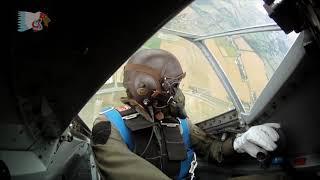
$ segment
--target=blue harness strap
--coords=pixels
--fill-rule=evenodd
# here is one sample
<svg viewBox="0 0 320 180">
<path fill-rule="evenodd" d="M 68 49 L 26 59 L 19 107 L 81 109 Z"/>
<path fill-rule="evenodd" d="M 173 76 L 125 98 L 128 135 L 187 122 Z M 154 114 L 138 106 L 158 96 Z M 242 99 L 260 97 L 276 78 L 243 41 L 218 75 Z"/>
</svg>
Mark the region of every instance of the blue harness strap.
<svg viewBox="0 0 320 180">
<path fill-rule="evenodd" d="M 104 114 L 106 117 L 119 132 L 122 138 L 127 145 L 130 150 L 133 150 L 134 147 L 131 135 L 131 132 L 125 124 L 120 113 L 115 109 L 113 107 L 109 108 L 111 107 L 107 108 L 106 108 L 101 111 L 101 114 Z"/>
<path fill-rule="evenodd" d="M 191 163 L 193 159 L 194 152 L 191 148 L 191 144 L 189 128 L 187 119 L 180 119 L 181 123 L 180 125 L 183 131 L 182 135 L 184 143 L 186 147 L 187 153 L 187 159 L 181 162 L 180 171 L 178 179 L 183 179 L 188 175 Z"/>
</svg>

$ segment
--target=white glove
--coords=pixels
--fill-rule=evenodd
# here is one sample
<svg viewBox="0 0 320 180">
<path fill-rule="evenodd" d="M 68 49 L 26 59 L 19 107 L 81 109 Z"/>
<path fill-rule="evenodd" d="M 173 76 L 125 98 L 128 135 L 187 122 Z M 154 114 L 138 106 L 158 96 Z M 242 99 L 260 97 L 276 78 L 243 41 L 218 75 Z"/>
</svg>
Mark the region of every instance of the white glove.
<svg viewBox="0 0 320 180">
<path fill-rule="evenodd" d="M 280 124 L 276 123 L 267 123 L 265 124 L 251 127 L 249 130 L 242 134 L 238 134 L 236 139 L 234 140 L 233 144 L 234 150 L 238 152 L 239 153 L 243 153 L 245 152 L 252 156 L 256 158 L 257 153 L 260 152 L 266 153 L 266 151 L 274 151 L 277 147 L 278 146 L 274 143 L 279 139 L 279 134 L 274 130 L 280 128 Z"/>
</svg>

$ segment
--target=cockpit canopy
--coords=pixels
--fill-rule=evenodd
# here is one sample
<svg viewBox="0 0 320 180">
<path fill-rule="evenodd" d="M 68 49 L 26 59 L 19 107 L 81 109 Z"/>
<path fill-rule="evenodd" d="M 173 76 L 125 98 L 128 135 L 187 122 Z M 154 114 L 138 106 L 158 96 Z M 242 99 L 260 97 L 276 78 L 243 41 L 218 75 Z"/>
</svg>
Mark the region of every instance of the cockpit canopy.
<svg viewBox="0 0 320 180">
<path fill-rule="evenodd" d="M 249 113 L 255 102 L 288 52 L 298 35 L 294 33 L 285 34 L 268 15 L 263 6 L 263 1 L 259 0 L 249 0 L 241 1 L 235 0 L 227 1 L 205 0 L 197 0 L 187 7 L 163 27 L 142 46 L 141 49 L 164 49 L 174 54 L 179 60 L 182 65 L 183 69 L 187 74 L 180 86 L 186 97 L 186 109 L 189 117 L 194 123 L 198 123 L 226 112 L 235 109 L 240 113 Z M 126 96 L 125 90 L 122 83 L 123 77 L 123 64 L 105 83 L 95 95 L 90 100 L 78 115 L 91 127 L 93 121 L 102 107 L 107 106 L 121 106 L 120 97 Z"/>
</svg>

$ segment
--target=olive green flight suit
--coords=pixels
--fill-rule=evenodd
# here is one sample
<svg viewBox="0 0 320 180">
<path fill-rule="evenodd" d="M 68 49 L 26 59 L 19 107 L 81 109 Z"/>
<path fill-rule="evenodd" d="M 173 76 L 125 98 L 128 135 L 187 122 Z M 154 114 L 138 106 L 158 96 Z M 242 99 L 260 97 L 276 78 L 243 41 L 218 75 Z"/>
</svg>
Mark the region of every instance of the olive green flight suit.
<svg viewBox="0 0 320 180">
<path fill-rule="evenodd" d="M 147 180 L 152 179 L 154 180 L 171 179 L 166 175 L 159 169 L 155 166 L 139 156 L 130 151 L 125 143 L 122 139 L 117 129 L 111 125 L 111 133 L 105 144 L 92 143 L 92 147 L 97 165 L 99 168 L 101 175 L 106 179 L 113 179 L 128 180 L 132 179 Z M 223 142 L 217 139 L 207 136 L 205 132 L 195 125 L 189 122 L 189 126 L 192 146 L 197 155 L 201 157 L 206 160 L 215 160 L 219 162 L 223 161 L 223 156 L 227 156 L 234 153 L 233 148 L 233 140 L 234 139 L 230 138 Z M 104 121 L 108 121 L 104 115 L 100 115 L 95 121 L 94 126 Z"/>
</svg>

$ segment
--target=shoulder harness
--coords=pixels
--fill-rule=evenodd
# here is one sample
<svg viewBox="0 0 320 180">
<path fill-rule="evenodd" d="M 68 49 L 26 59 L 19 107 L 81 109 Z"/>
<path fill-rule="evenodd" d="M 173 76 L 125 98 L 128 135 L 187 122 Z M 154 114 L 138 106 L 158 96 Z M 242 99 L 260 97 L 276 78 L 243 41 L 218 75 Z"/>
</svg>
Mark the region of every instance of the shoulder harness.
<svg viewBox="0 0 320 180">
<path fill-rule="evenodd" d="M 112 107 L 107 107 L 102 110 L 100 114 L 104 114 L 114 127 L 119 131 L 120 135 L 131 151 L 133 151 L 134 147 L 134 143 L 132 138 L 132 134 L 130 128 L 128 128 L 124 120 L 128 120 L 136 118 L 139 114 L 140 113 L 138 113 L 132 109 L 128 108 L 128 109 L 123 108 L 119 110 L 116 109 Z M 187 119 L 180 119 L 180 125 L 179 123 L 180 128 L 182 131 L 182 137 L 183 141 L 186 151 L 186 158 L 180 162 L 180 171 L 178 176 L 177 179 L 183 179 L 188 176 L 190 168 L 194 158 L 194 152 L 191 147 L 190 131 L 189 128 L 188 124 Z"/>
</svg>

